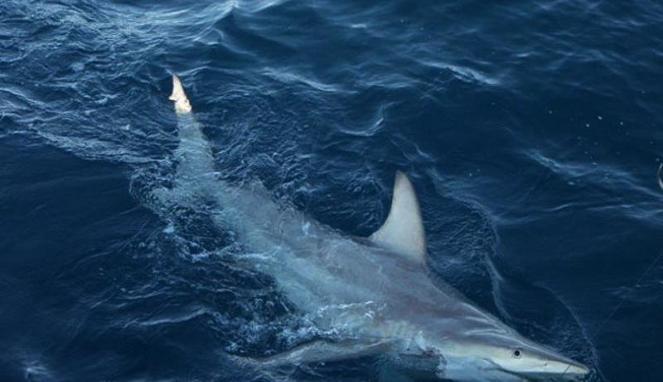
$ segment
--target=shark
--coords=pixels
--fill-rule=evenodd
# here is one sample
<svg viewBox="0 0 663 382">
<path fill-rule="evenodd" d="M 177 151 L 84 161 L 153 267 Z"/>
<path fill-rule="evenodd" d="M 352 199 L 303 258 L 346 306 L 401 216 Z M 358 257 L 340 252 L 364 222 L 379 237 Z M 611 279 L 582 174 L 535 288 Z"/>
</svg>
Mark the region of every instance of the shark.
<svg viewBox="0 0 663 382">
<path fill-rule="evenodd" d="M 338 333 L 333 339 L 313 340 L 278 354 L 261 358 L 241 358 L 253 367 L 267 369 L 376 356 L 383 357 L 404 370 L 442 380 L 469 381 L 525 381 L 548 380 L 572 381 L 585 380 L 591 369 L 551 349 L 526 338 L 491 314 L 473 304 L 454 288 L 433 276 L 427 265 L 426 236 L 420 207 L 413 184 L 404 172 L 396 172 L 390 210 L 384 224 L 369 237 L 356 238 L 319 223 L 292 207 L 277 202 L 261 184 L 236 185 L 222 179 L 215 169 L 212 149 L 193 113 L 192 107 L 179 77 L 172 75 L 173 87 L 171 96 L 177 119 L 179 143 L 173 154 L 178 162 L 172 187 L 154 190 L 155 196 L 164 201 L 195 205 L 203 197 L 215 202 L 214 221 L 228 228 L 250 253 L 243 260 L 253 268 L 272 277 L 279 291 L 320 328 Z"/>
</svg>

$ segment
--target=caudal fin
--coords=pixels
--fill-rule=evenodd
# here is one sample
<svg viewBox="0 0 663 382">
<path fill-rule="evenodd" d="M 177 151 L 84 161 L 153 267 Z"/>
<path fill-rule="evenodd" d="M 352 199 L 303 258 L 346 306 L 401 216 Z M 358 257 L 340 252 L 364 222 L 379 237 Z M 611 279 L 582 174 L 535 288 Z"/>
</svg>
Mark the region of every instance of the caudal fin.
<svg viewBox="0 0 663 382">
<path fill-rule="evenodd" d="M 173 75 L 173 89 L 171 95 L 169 99 L 175 103 L 175 111 L 178 113 L 190 113 L 192 109 L 189 101 L 184 90 L 180 79 L 175 75 Z"/>
</svg>

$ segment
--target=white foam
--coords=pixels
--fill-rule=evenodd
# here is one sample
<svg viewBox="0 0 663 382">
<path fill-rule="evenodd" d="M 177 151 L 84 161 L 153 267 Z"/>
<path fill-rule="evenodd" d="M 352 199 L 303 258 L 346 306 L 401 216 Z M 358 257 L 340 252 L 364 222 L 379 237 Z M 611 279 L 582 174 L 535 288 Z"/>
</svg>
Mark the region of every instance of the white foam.
<svg viewBox="0 0 663 382">
<path fill-rule="evenodd" d="M 494 78 L 482 73 L 478 70 L 467 67 L 441 62 L 428 61 L 424 61 L 423 64 L 436 68 L 448 70 L 454 73 L 457 78 L 466 82 L 476 82 L 493 86 L 501 85 L 501 80 L 497 78 Z"/>
</svg>

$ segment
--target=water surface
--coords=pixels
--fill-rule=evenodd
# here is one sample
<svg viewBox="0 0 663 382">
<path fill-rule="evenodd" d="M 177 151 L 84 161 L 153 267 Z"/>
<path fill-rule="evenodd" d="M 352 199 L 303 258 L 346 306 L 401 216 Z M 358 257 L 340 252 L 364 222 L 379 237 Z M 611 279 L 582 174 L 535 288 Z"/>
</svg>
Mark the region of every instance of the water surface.
<svg viewBox="0 0 663 382">
<path fill-rule="evenodd" d="M 594 367 L 596 381 L 654 381 L 662 378 L 663 258 L 663 192 L 655 180 L 663 151 L 663 4 L 653 1 L 529 1 L 515 2 L 386 0 L 373 5 L 357 1 L 175 1 L 7 0 L 0 4 L 0 341 L 0 381 L 115 380 L 243 380 L 255 378 L 239 370 L 225 355 L 266 355 L 327 334 L 315 329 L 275 288 L 270 278 L 238 267 L 232 259 L 243 251 L 231 234 L 212 224 L 213 207 L 201 202 L 199 206 L 175 210 L 159 208 L 151 198 L 152 189 L 170 185 L 175 164 L 176 120 L 168 99 L 171 72 L 182 75 L 198 117 L 213 144 L 216 169 L 231 180 L 261 180 L 280 203 L 291 204 L 320 221 L 350 235 L 369 235 L 386 218 L 394 170 L 410 173 L 423 202 L 432 270 L 469 297 L 526 335 Z M 377 380 L 385 370 L 377 358 L 306 367 L 294 372 L 294 380 L 327 381 Z"/>
</svg>

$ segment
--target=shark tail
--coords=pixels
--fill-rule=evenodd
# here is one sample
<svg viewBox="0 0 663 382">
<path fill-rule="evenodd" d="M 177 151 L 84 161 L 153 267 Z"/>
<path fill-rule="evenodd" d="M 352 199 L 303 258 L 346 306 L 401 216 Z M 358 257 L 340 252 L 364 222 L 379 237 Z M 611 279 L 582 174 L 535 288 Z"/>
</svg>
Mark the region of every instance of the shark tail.
<svg viewBox="0 0 663 382">
<path fill-rule="evenodd" d="M 169 99 L 175 103 L 175 111 L 182 114 L 189 113 L 193 110 L 190 103 L 183 88 L 181 80 L 175 75 L 172 76 L 173 84 L 173 89 Z"/>
</svg>

